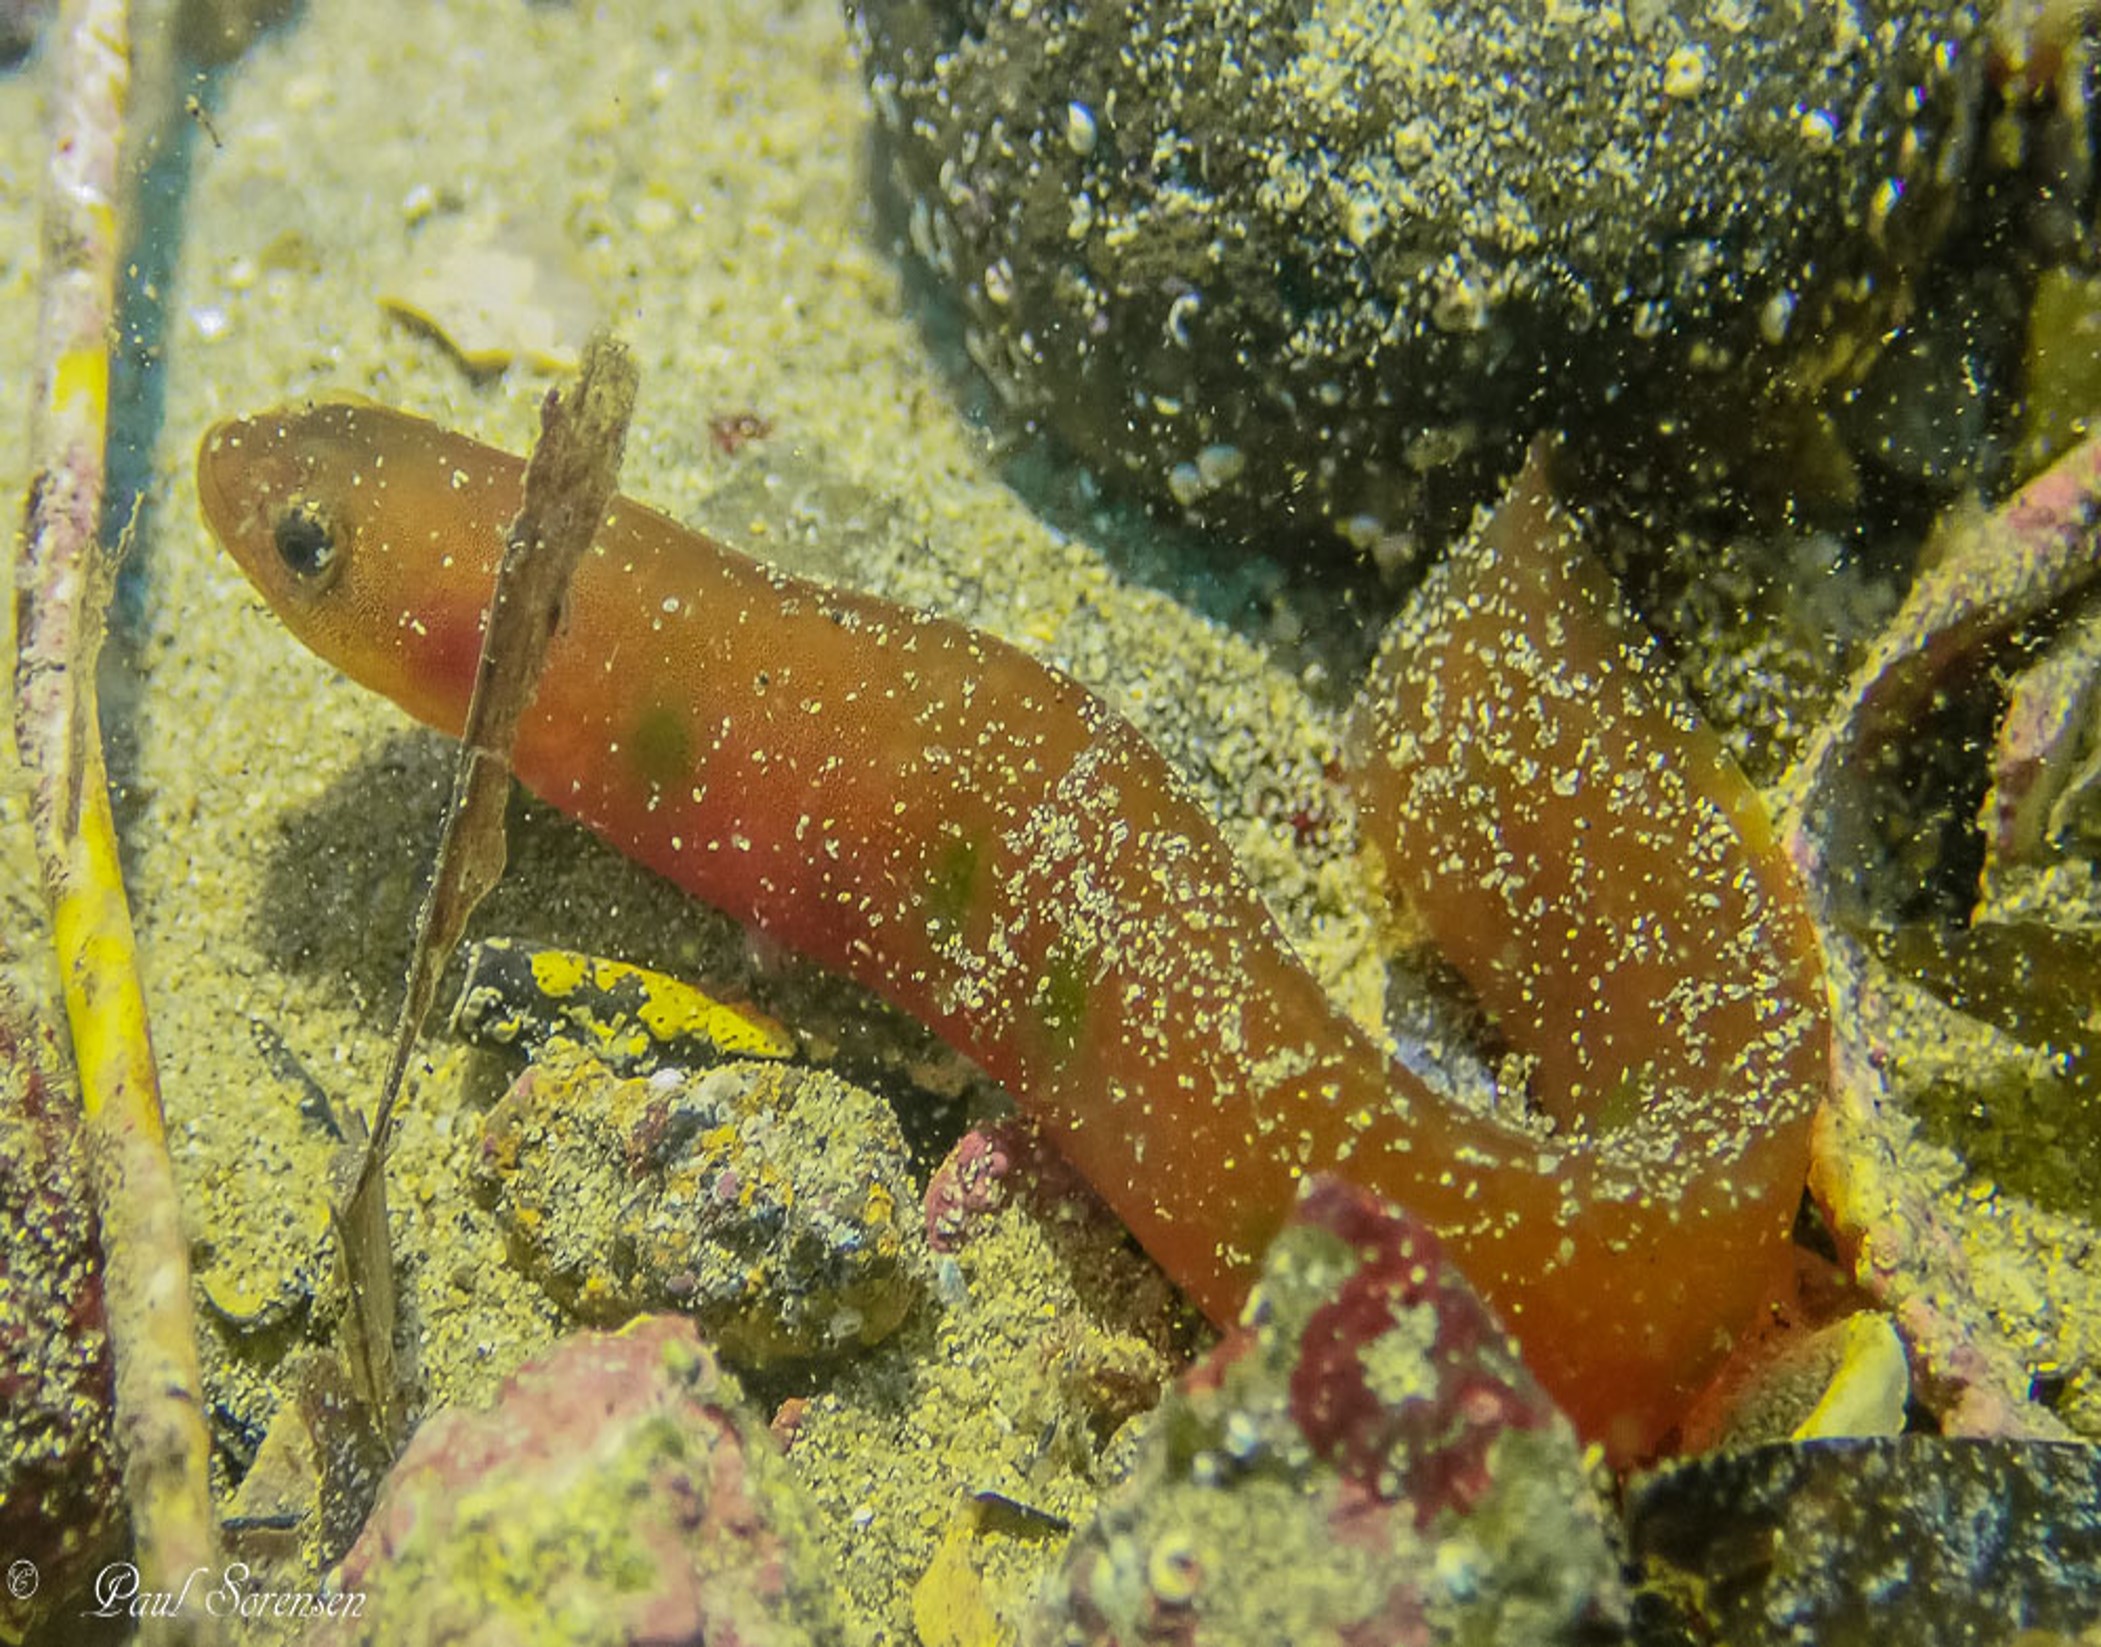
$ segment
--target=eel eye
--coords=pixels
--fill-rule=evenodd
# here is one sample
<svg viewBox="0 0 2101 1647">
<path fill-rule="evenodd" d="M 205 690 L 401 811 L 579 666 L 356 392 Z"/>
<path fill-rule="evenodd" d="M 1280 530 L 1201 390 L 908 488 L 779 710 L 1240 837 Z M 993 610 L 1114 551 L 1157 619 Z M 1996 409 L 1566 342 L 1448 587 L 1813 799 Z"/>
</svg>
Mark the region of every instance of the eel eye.
<svg viewBox="0 0 2101 1647">
<path fill-rule="evenodd" d="M 342 564 L 334 523 L 328 511 L 311 501 L 301 500 L 292 503 L 277 518 L 273 528 L 274 544 L 281 561 L 300 583 L 317 589 L 332 581 Z"/>
</svg>

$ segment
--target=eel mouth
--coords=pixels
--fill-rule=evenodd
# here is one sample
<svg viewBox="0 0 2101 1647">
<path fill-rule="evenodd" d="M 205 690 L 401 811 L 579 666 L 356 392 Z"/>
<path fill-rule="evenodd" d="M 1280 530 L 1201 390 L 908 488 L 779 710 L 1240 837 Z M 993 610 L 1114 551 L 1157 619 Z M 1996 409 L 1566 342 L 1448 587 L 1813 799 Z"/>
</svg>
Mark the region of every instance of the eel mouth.
<svg viewBox="0 0 2101 1647">
<path fill-rule="evenodd" d="M 275 538 L 281 503 L 299 492 L 298 464 L 265 423 L 253 418 L 228 418 L 212 425 L 200 442 L 195 476 L 200 510 L 212 535 L 268 600 L 276 601 L 281 592 L 293 592 L 298 581 L 288 576 Z"/>
<path fill-rule="evenodd" d="M 200 507 L 208 526 L 221 545 L 246 567 L 246 560 L 240 551 L 240 532 L 243 522 L 237 521 L 228 472 L 241 445 L 240 432 L 246 427 L 245 420 L 229 419 L 213 424 L 200 443 L 196 472 L 196 484 Z"/>
</svg>

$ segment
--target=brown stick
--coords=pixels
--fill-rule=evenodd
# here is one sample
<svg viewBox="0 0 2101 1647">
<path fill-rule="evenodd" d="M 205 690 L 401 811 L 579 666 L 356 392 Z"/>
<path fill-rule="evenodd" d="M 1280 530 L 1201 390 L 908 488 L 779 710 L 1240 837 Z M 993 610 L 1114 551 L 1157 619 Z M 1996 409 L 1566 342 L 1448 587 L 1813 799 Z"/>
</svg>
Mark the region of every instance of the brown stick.
<svg viewBox="0 0 2101 1647">
<path fill-rule="evenodd" d="M 68 0 L 59 31 L 51 157 L 46 179 L 32 484 L 16 570 L 15 737 L 32 782 L 32 823 L 46 887 L 100 1209 L 108 1323 L 116 1360 L 115 1407 L 141 1592 L 180 1591 L 193 1572 L 217 1573 L 201 1376 L 191 1313 L 187 1245 L 165 1140 L 131 921 L 120 872 L 96 711 L 95 666 L 115 557 L 101 546 L 111 325 L 118 255 L 118 176 L 131 40 L 126 0 Z M 138 1640 L 195 1643 L 215 1633 L 200 1606 L 175 1618 L 142 1620 Z"/>
<path fill-rule="evenodd" d="M 602 333 L 588 344 L 577 382 L 566 396 L 550 392 L 542 407 L 542 431 L 529 462 L 520 514 L 507 531 L 431 885 L 420 909 L 392 1055 L 351 1194 L 332 1214 L 349 1306 L 343 1321 L 343 1345 L 353 1387 L 369 1406 L 379 1438 L 391 1449 L 399 1444 L 403 1420 L 392 1359 L 395 1304 L 385 1198 L 385 1165 L 394 1109 L 442 970 L 475 907 L 500 878 L 505 862 L 504 812 L 517 725 L 533 697 L 545 652 L 558 625 L 573 570 L 589 547 L 613 497 L 637 388 L 637 372 L 625 347 Z"/>
</svg>

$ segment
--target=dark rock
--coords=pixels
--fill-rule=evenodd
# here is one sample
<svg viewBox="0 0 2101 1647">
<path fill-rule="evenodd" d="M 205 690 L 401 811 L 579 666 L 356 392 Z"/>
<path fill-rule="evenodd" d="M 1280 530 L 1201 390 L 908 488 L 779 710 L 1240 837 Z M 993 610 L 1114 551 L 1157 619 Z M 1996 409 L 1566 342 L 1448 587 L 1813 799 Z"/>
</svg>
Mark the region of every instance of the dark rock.
<svg viewBox="0 0 2101 1647">
<path fill-rule="evenodd" d="M 1483 502 L 1543 422 L 1649 443 L 1662 423 L 1741 449 L 1823 438 L 1803 406 L 1862 371 L 1938 243 L 1981 149 L 1988 52 L 1977 11 L 1911 0 L 1875 0 L 1823 13 L 1776 0 L 1679 7 L 1594 0 L 1516 8 L 1486 0 L 1402 7 L 1383 0 L 993 4 L 988 0 L 854 0 L 848 5 L 916 253 L 961 301 L 971 354 L 1021 411 L 1046 423 L 1088 463 L 1197 518 L 1278 533 L 1320 523 L 1387 555 L 1406 555 L 1418 527 Z"/>
<path fill-rule="evenodd" d="M 2084 1444 L 1998 1441 L 1907 1435 L 1775 1445 L 1681 1462 L 1634 1482 L 1628 1494 L 1628 1538 L 1648 1581 L 1638 1604 L 1643 1647 L 1682 1647 L 1725 1640 L 1734 1647 L 1969 1647 L 2030 1639 L 2022 1631 L 2075 1633 L 2101 1620 L 2101 1450 Z"/>
</svg>

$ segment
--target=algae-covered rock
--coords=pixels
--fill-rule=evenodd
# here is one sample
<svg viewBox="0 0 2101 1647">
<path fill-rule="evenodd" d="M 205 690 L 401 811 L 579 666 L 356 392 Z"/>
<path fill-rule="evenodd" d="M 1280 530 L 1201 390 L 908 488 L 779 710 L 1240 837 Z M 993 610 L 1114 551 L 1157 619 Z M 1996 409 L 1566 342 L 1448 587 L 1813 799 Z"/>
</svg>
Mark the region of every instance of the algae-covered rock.
<svg viewBox="0 0 2101 1647">
<path fill-rule="evenodd" d="M 1349 1641 L 1367 1647 L 1429 1640 L 1513 1647 L 1596 1639 L 1625 1615 L 1616 1564 L 1573 1431 L 1524 1368 L 1511 1341 L 1419 1222 L 1352 1187 L 1318 1179 L 1268 1254 L 1245 1326 L 1188 1376 L 1151 1419 L 1130 1477 L 1076 1536 L 1022 1638 L 1033 1647 L 1173 1642 L 1179 1647 L 1269 1647 L 1278 1642 Z"/>
<path fill-rule="evenodd" d="M 685 1320 L 649 1316 L 619 1334 L 581 1333 L 519 1370 L 488 1413 L 445 1411 L 426 1421 L 392 1471 L 370 1520 L 329 1586 L 340 1614 L 309 1639 L 317 1646 L 445 1644 L 455 1647 L 734 1641 L 745 1647 L 797 1647 L 840 1640 L 829 1580 L 817 1558 L 811 1513 L 761 1422 L 745 1410 L 741 1391 Z M 363 1596 L 352 1618 L 342 1600 Z"/>
<path fill-rule="evenodd" d="M 998 1210 L 1016 1196 L 1036 1206 L 1044 1215 L 1072 1221 L 1113 1218 L 1071 1166 L 1042 1137 L 1027 1119 L 1009 1118 L 970 1131 L 958 1140 L 931 1176 L 924 1198 L 926 1236 L 931 1250 L 945 1255 L 961 1250 Z"/>
<path fill-rule="evenodd" d="M 58 1057 L 52 1035 L 0 987 L 0 1553 L 11 1569 L 0 1593 L 0 1640 L 12 1641 L 63 1604 L 124 1533 L 110 1407 L 112 1372 L 93 1199 L 74 1101 L 55 1086 Z"/>
<path fill-rule="evenodd" d="M 525 1265 L 561 1303 L 584 1319 L 612 1323 L 640 1310 L 672 1308 L 692 1316 L 726 1356 L 749 1366 L 820 1356 L 877 1342 L 894 1329 L 921 1293 L 925 1257 L 906 1149 L 893 1112 L 874 1096 L 819 1070 L 775 1062 L 733 1061 L 695 1074 L 669 1070 L 625 1081 L 571 1049 L 529 1066 L 486 1120 L 478 1174 Z"/>
<path fill-rule="evenodd" d="M 1639 443 L 1707 421 L 1724 445 L 1803 441 L 1814 421 L 1788 409 L 1861 368 L 1942 235 L 1964 178 L 1980 161 L 1987 50 L 1980 13 L 1921 0 L 1868 0 L 1834 10 L 1788 0 L 1691 6 L 1576 0 L 1547 5 L 1387 0 L 1149 0 L 1048 5 L 977 0 L 852 0 L 849 7 L 916 252 L 961 301 L 972 355 L 1021 410 L 1050 424 L 1085 460 L 1200 518 L 1279 530 L 1311 521 L 1398 554 L 1419 522 L 1481 501 L 1541 420 Z"/>
</svg>

